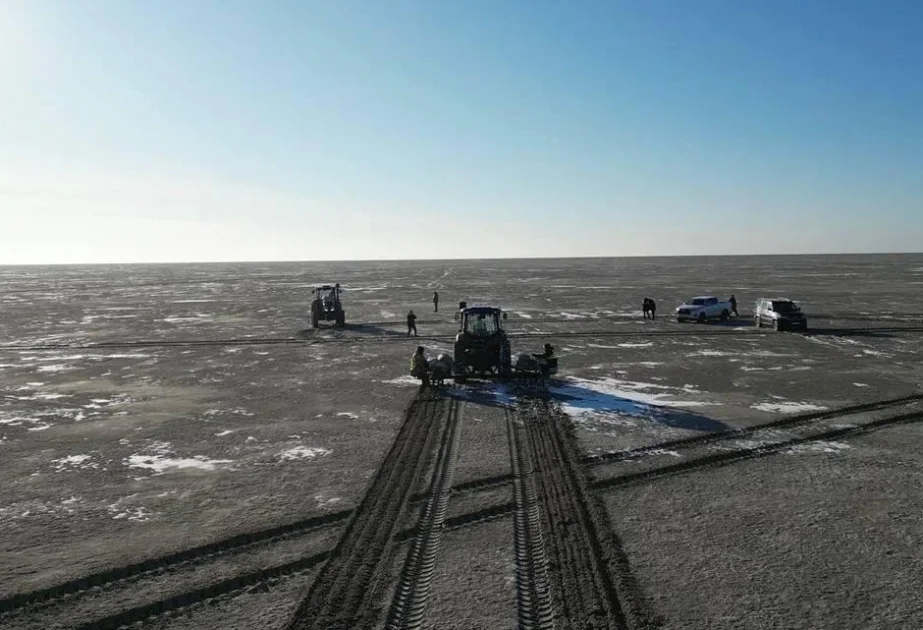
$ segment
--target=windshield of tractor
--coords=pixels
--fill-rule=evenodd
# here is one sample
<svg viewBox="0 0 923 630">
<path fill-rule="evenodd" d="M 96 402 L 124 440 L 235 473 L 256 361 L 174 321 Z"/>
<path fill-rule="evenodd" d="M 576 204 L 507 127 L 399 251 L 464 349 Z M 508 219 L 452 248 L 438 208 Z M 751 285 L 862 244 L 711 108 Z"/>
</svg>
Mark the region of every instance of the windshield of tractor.
<svg viewBox="0 0 923 630">
<path fill-rule="evenodd" d="M 496 314 L 492 313 L 469 313 L 466 322 L 467 326 L 465 331 L 478 336 L 488 336 L 497 332 L 499 328 Z"/>
<path fill-rule="evenodd" d="M 331 309 L 335 306 L 336 302 L 336 290 L 333 288 L 319 292 L 320 296 L 326 309 Z"/>
</svg>

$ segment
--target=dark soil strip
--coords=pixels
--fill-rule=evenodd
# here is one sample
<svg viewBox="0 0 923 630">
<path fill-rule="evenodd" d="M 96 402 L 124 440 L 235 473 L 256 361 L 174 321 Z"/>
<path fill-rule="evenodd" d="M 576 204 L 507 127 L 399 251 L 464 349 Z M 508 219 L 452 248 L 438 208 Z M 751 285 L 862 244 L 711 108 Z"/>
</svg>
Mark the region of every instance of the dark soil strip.
<svg viewBox="0 0 923 630">
<path fill-rule="evenodd" d="M 445 524 L 445 530 L 456 530 L 507 517 L 514 513 L 515 507 L 515 503 L 510 502 L 485 508 L 467 514 L 454 516 L 446 519 Z"/>
<path fill-rule="evenodd" d="M 639 629 L 653 626 L 640 590 L 632 575 L 620 542 L 613 533 L 602 505 L 590 496 L 588 480 L 580 467 L 575 435 L 569 430 L 570 420 L 551 405 L 544 391 L 532 396 L 519 398 L 518 412 L 526 431 L 529 449 L 533 463 L 551 576 L 559 627 L 592 630 Z"/>
<path fill-rule="evenodd" d="M 554 629 L 555 613 L 547 570 L 548 564 L 545 552 L 545 542 L 542 535 L 541 518 L 535 485 L 533 464 L 526 444 L 525 430 L 520 422 L 514 420 L 511 413 L 507 411 L 507 423 L 511 462 L 513 472 L 514 516 L 514 546 L 515 550 L 518 618 L 520 630 L 550 630 Z"/>
<path fill-rule="evenodd" d="M 915 394 L 899 398 L 865 403 L 818 412 L 812 412 L 790 416 L 771 422 L 749 427 L 673 440 L 637 448 L 603 453 L 584 457 L 583 461 L 586 465 L 593 466 L 622 461 L 663 449 L 673 449 L 694 446 L 720 441 L 745 437 L 763 430 L 785 428 L 817 421 L 833 419 L 845 416 L 891 408 L 923 401 L 923 394 Z"/>
<path fill-rule="evenodd" d="M 373 592 L 386 568 L 393 541 L 407 508 L 413 489 L 417 486 L 427 454 L 433 449 L 442 424 L 447 401 L 422 390 L 408 411 L 404 422 L 390 451 L 383 461 L 367 493 L 353 515 L 336 547 L 299 606 L 288 626 L 290 630 L 355 630 L 374 627 L 377 615 L 372 609 L 368 594 Z"/>
<path fill-rule="evenodd" d="M 331 552 L 322 553 L 271 568 L 258 570 L 191 591 L 172 596 L 155 602 L 126 610 L 111 616 L 78 626 L 75 630 L 113 630 L 128 625 L 146 621 L 170 612 L 182 609 L 220 597 L 229 595 L 252 586 L 287 577 L 313 569 L 329 558 Z"/>
<path fill-rule="evenodd" d="M 178 568 L 189 563 L 204 561 L 225 554 L 238 552 L 259 544 L 273 543 L 323 527 L 341 523 L 348 519 L 353 511 L 344 510 L 262 530 L 240 534 L 221 540 L 135 563 L 114 568 L 46 588 L 27 593 L 15 594 L 0 601 L 0 614 L 28 606 L 39 604 L 51 605 L 60 604 L 62 600 L 98 588 L 108 589 L 132 580 L 150 576 Z"/>
<path fill-rule="evenodd" d="M 421 627 L 432 580 L 436 565 L 436 558 L 448 508 L 462 422 L 462 403 L 454 400 L 450 404 L 449 418 L 437 457 L 432 483 L 432 493 L 422 511 L 416 528 L 417 534 L 403 567 L 398 587 L 393 599 L 386 627 L 390 630 L 415 630 Z"/>
<path fill-rule="evenodd" d="M 626 474 L 596 481 L 591 485 L 595 489 L 613 489 L 636 483 L 694 471 L 720 467 L 739 462 L 775 454 L 796 446 L 816 441 L 857 436 L 890 426 L 915 423 L 923 421 L 923 412 L 912 412 L 873 421 L 860 425 L 823 432 L 808 436 L 795 438 L 771 444 L 761 445 L 757 447 L 716 453 L 674 464 L 649 470 Z"/>
</svg>

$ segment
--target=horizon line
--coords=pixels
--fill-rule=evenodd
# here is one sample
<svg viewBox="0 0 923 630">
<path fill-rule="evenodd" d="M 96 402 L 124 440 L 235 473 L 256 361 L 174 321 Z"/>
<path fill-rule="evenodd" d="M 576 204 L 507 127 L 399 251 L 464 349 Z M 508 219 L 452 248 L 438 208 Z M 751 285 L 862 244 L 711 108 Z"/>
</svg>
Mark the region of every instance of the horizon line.
<svg viewBox="0 0 923 630">
<path fill-rule="evenodd" d="M 399 258 L 339 259 L 298 259 L 222 260 L 99 262 L 0 263 L 0 267 L 54 267 L 148 265 L 186 265 L 269 264 L 368 263 L 421 263 L 477 261 L 513 261 L 599 260 L 634 259 L 677 259 L 700 258 L 750 258 L 767 257 L 780 258 L 784 257 L 881 256 L 906 256 L 923 255 L 923 250 L 914 252 L 866 252 L 778 253 L 720 254 L 648 255 L 596 256 L 529 256 L 507 257 L 479 257 L 421 258 L 417 259 Z"/>
</svg>

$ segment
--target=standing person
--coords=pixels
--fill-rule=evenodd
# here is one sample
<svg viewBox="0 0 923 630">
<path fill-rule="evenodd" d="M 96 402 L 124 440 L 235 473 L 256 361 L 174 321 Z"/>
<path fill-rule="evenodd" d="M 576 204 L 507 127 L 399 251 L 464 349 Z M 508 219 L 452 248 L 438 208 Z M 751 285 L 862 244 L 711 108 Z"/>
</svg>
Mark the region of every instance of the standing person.
<svg viewBox="0 0 923 630">
<path fill-rule="evenodd" d="M 649 306 L 650 300 L 646 296 L 643 300 L 642 305 L 643 317 L 646 321 L 648 319 L 649 311 Z"/>
<path fill-rule="evenodd" d="M 414 355 L 412 355 L 410 363 L 410 375 L 421 380 L 424 386 L 428 385 L 429 367 L 428 362 L 424 355 L 425 350 L 422 346 L 418 346 Z"/>
<path fill-rule="evenodd" d="M 731 308 L 731 314 L 735 317 L 739 318 L 739 314 L 737 310 L 737 302 L 735 296 L 732 294 L 729 299 L 729 301 Z"/>
<path fill-rule="evenodd" d="M 655 319 L 656 309 L 656 304 L 654 300 L 649 298 L 648 302 L 648 306 L 650 314 L 650 317 L 652 321 Z"/>
<path fill-rule="evenodd" d="M 413 334 L 413 336 L 417 336 L 416 320 L 417 318 L 411 309 L 407 316 L 407 326 L 408 330 L 407 337 L 411 336 L 411 331 Z"/>
<path fill-rule="evenodd" d="M 433 297 L 434 311 L 434 312 L 438 312 L 438 310 L 439 296 L 438 291 L 434 291 Z"/>
</svg>

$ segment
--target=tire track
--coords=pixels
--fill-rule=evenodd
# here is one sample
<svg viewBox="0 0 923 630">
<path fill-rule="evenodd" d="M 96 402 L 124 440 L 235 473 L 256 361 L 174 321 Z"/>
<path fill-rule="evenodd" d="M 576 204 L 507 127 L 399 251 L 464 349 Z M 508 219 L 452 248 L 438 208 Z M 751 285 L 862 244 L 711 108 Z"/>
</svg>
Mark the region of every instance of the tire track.
<svg viewBox="0 0 923 630">
<path fill-rule="evenodd" d="M 546 551 L 549 557 L 555 606 L 561 627 L 591 630 L 624 630 L 652 627 L 639 588 L 632 575 L 620 542 L 613 533 L 604 510 L 590 495 L 588 482 L 580 466 L 573 432 L 565 433 L 564 424 L 570 421 L 550 405 L 546 390 L 540 390 L 537 394 L 520 397 L 516 410 L 523 423 L 527 437 L 526 445 L 535 469 L 542 528 L 546 536 Z"/>
<path fill-rule="evenodd" d="M 199 563 L 223 556 L 248 550 L 255 546 L 274 543 L 326 527 L 337 525 L 346 521 L 352 513 L 350 509 L 261 530 L 240 534 L 221 540 L 190 548 L 162 556 L 110 569 L 58 584 L 54 586 L 26 593 L 16 594 L 0 600 L 0 615 L 23 608 L 60 606 L 73 598 L 92 590 L 108 590 L 150 577 L 184 568 L 193 563 Z"/>
<path fill-rule="evenodd" d="M 515 552 L 518 619 L 520 630 L 553 630 L 555 614 L 547 570 L 548 563 L 545 551 L 545 542 L 542 535 L 541 520 L 534 480 L 534 470 L 523 435 L 525 431 L 521 423 L 514 420 L 511 411 L 506 414 L 511 464 L 513 472 L 514 516 L 514 548 Z"/>
<path fill-rule="evenodd" d="M 397 590 L 393 599 L 386 627 L 390 630 L 415 630 L 421 627 L 432 580 L 436 565 L 436 558 L 446 518 L 463 418 L 462 402 L 451 400 L 447 425 L 444 431 L 442 442 L 437 456 L 430 497 L 423 509 L 416 528 L 417 533 L 404 565 Z"/>
<path fill-rule="evenodd" d="M 362 502 L 354 513 L 335 549 L 303 599 L 287 627 L 291 630 L 348 630 L 373 627 L 377 617 L 366 594 L 374 591 L 387 563 L 389 554 L 414 488 L 417 484 L 427 453 L 433 448 L 435 439 L 444 420 L 441 416 L 446 406 L 446 399 L 432 396 L 422 390 L 408 412 L 404 423 Z"/>
<path fill-rule="evenodd" d="M 230 595 L 252 586 L 270 583 L 280 579 L 306 573 L 314 569 L 330 557 L 330 552 L 323 552 L 302 559 L 265 569 L 256 570 L 239 576 L 133 608 L 77 626 L 75 630 L 115 630 L 124 626 L 144 622 L 157 617 L 209 601 L 219 597 Z"/>
<path fill-rule="evenodd" d="M 90 574 L 48 587 L 24 593 L 17 593 L 0 599 L 0 616 L 23 609 L 37 611 L 59 606 L 90 593 L 97 594 L 104 591 L 111 591 L 169 572 L 179 571 L 220 558 L 249 551 L 256 547 L 273 544 L 319 530 L 342 525 L 352 516 L 354 510 L 342 510 L 256 531 L 242 533 L 220 540 Z M 445 522 L 446 529 L 455 529 L 506 516 L 513 511 L 511 507 L 507 510 L 493 508 L 448 518 Z M 508 484 L 512 478 L 508 475 L 498 475 L 459 484 L 451 488 L 451 495 L 479 492 Z M 413 539 L 415 531 L 411 529 L 397 534 L 397 542 Z M 424 500 L 425 494 L 411 496 L 411 504 Z"/>
<path fill-rule="evenodd" d="M 800 445 L 818 441 L 858 436 L 888 427 L 915 423 L 923 421 L 923 412 L 917 411 L 897 415 L 857 425 L 784 440 L 751 448 L 745 448 L 709 454 L 674 464 L 637 472 L 618 475 L 609 478 L 597 480 L 592 483 L 592 489 L 609 490 L 637 483 L 701 470 L 721 467 L 732 464 L 775 454 Z"/>
<path fill-rule="evenodd" d="M 923 394 L 914 394 L 897 398 L 858 404 L 829 410 L 811 412 L 789 416 L 778 420 L 744 428 L 666 441 L 646 446 L 586 456 L 582 458 L 583 463 L 589 466 L 597 466 L 626 460 L 667 449 L 687 448 L 722 441 L 747 437 L 759 432 L 773 429 L 790 428 L 814 422 L 834 419 L 866 412 L 877 411 L 917 403 L 923 401 Z"/>
</svg>

